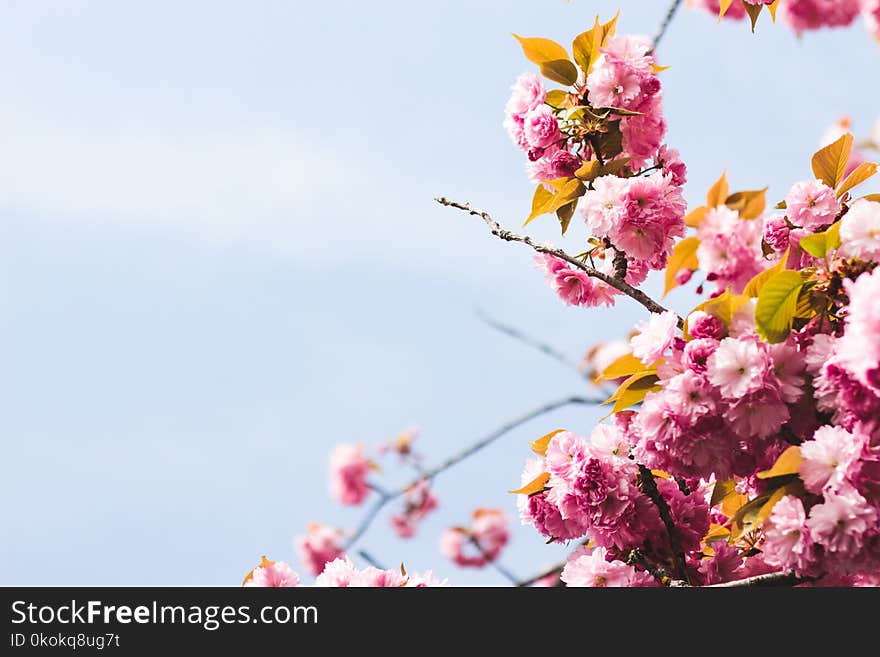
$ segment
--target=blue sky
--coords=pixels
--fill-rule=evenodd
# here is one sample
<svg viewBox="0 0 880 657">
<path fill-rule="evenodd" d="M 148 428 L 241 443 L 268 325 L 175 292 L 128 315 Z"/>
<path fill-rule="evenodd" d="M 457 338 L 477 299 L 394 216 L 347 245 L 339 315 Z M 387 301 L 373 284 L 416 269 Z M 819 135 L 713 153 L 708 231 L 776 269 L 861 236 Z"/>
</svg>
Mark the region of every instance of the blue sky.
<svg viewBox="0 0 880 657">
<path fill-rule="evenodd" d="M 236 584 L 262 555 L 295 562 L 291 539 L 312 521 L 353 528 L 361 512 L 337 506 L 326 493 L 328 451 L 339 442 L 378 443 L 415 424 L 421 428 L 420 449 L 432 463 L 535 405 L 585 390 L 576 374 L 487 328 L 474 316 L 477 308 L 541 337 L 576 359 L 593 343 L 625 334 L 644 314 L 626 301 L 612 311 L 567 309 L 545 288 L 527 250 L 492 239 L 478 221 L 433 203 L 436 194 L 471 201 L 510 227 L 519 226 L 532 196 L 522 158 L 501 129 L 503 105 L 515 75 L 529 68 L 510 32 L 568 40 L 594 21 L 621 9 L 620 31 L 653 34 L 666 2 L 554 0 L 461 2 L 108 2 L 5 2 L 0 12 L 0 222 L 0 443 L 2 447 L 0 573 L 1 584 Z M 808 161 L 824 128 L 842 114 L 851 115 L 856 131 L 867 134 L 880 109 L 864 71 L 880 59 L 880 50 L 861 26 L 797 38 L 785 27 L 764 22 L 754 37 L 744 24 L 717 24 L 707 15 L 682 11 L 660 49 L 670 137 L 690 167 L 687 197 L 695 203 L 725 167 L 735 189 L 770 185 L 771 199 L 781 198 L 792 181 L 809 175 Z M 587 433 L 601 412 L 570 408 L 523 427 L 436 481 L 441 507 L 410 542 L 391 537 L 384 515 L 361 544 L 386 563 L 433 569 L 460 584 L 503 584 L 495 571 L 467 571 L 445 563 L 436 546 L 442 528 L 464 522 L 476 506 L 501 506 L 516 514 L 508 489 L 517 483 L 529 440 L 560 426 Z M 560 552 L 517 524 L 503 562 L 524 577 L 557 560 Z M 528 227 L 534 236 L 576 248 L 581 230 L 562 240 L 549 217 Z M 693 302 L 686 292 L 675 292 L 668 303 L 683 313 Z M 408 475 L 388 467 L 384 481 L 393 486 Z"/>
</svg>

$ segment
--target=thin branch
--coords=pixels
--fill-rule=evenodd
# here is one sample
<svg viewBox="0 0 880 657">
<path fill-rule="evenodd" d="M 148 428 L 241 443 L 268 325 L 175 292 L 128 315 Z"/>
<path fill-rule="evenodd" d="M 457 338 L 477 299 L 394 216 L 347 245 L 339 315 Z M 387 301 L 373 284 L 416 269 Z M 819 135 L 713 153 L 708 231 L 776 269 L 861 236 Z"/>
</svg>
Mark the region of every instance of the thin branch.
<svg viewBox="0 0 880 657">
<path fill-rule="evenodd" d="M 380 570 L 386 570 L 372 555 L 365 550 L 360 550 L 356 553 L 370 565 Z"/>
<path fill-rule="evenodd" d="M 553 347 L 536 339 L 526 335 L 517 329 L 501 322 L 493 318 L 480 309 L 477 314 L 480 319 L 489 326 L 500 332 L 521 342 L 537 350 L 571 369 L 576 370 L 583 378 L 588 378 L 586 374 L 579 369 L 578 365 Z"/>
<path fill-rule="evenodd" d="M 439 465 L 425 471 L 415 480 L 403 486 L 389 491 L 372 484 L 370 486 L 378 495 L 377 499 L 368 509 L 354 532 L 344 544 L 344 550 L 348 552 L 367 531 L 379 513 L 387 504 L 400 497 L 410 488 L 421 481 L 433 478 L 486 447 L 510 431 L 529 421 L 559 408 L 575 404 L 600 404 L 605 400 L 579 397 L 568 397 L 542 406 L 505 424 L 501 427 L 460 452 L 448 458 Z"/>
<path fill-rule="evenodd" d="M 470 538 L 470 542 L 492 567 L 514 585 L 517 585 L 519 579 L 509 570 L 505 567 L 497 559 L 490 558 L 488 554 L 483 547 L 475 537 L 471 534 Z"/>
<path fill-rule="evenodd" d="M 677 569 L 677 575 L 689 583 L 686 561 L 676 526 L 671 514 L 669 505 L 658 489 L 653 473 L 646 466 L 639 464 L 639 476 L 643 491 L 651 500 L 657 508 L 662 521 L 666 528 Z"/>
<path fill-rule="evenodd" d="M 424 478 L 432 478 L 483 449 L 513 429 L 533 419 L 562 407 L 574 404 L 601 404 L 603 400 L 591 399 L 573 396 L 546 404 L 515 419 L 506 423 L 482 439 L 474 443 L 462 451 L 448 458 L 439 465 L 428 470 Z"/>
<path fill-rule="evenodd" d="M 794 573 L 788 572 L 777 572 L 773 573 L 759 575 L 740 580 L 722 583 L 708 586 L 707 588 L 729 588 L 752 587 L 785 587 L 813 581 L 818 578 L 809 578 L 797 577 Z"/>
<path fill-rule="evenodd" d="M 682 4 L 683 0 L 673 0 L 657 32 L 652 41 L 653 44 L 652 51 L 656 50 L 660 42 L 663 38 L 676 14 Z"/>
<path fill-rule="evenodd" d="M 520 581 L 516 583 L 516 587 L 527 587 L 544 578 L 553 575 L 560 575 L 565 566 L 565 561 L 552 567 L 528 579 Z"/>
<path fill-rule="evenodd" d="M 569 255 L 564 251 L 551 245 L 534 242 L 531 237 L 514 233 L 501 227 L 487 212 L 471 208 L 469 204 L 457 202 L 443 197 L 434 199 L 442 205 L 458 209 L 483 219 L 489 228 L 492 234 L 506 241 L 519 242 L 527 245 L 537 252 L 552 255 L 565 261 L 593 277 L 602 281 L 638 302 L 652 313 L 661 313 L 668 310 L 642 291 L 630 285 L 623 280 L 607 274 L 587 265 L 579 260 Z M 683 320 L 679 317 L 677 321 L 679 328 L 683 328 Z"/>
</svg>

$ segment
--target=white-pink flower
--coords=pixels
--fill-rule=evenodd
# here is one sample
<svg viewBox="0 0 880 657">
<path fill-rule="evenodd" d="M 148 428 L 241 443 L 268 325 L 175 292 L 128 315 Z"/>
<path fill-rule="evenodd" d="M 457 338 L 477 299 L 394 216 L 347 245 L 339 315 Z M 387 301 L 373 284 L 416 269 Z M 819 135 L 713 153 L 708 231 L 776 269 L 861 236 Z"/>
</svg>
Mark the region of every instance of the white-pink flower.
<svg viewBox="0 0 880 657">
<path fill-rule="evenodd" d="M 861 199 L 853 203 L 849 210 L 843 217 L 840 225 L 841 255 L 872 261 L 880 261 L 880 203 Z"/>
<path fill-rule="evenodd" d="M 823 426 L 816 430 L 812 439 L 801 444 L 800 451 L 803 460 L 799 466 L 798 471 L 808 491 L 819 494 L 826 490 L 837 490 L 846 480 L 850 469 L 857 458 L 861 449 L 861 443 L 853 434 L 841 427 Z"/>
<path fill-rule="evenodd" d="M 286 562 L 273 562 L 263 557 L 261 565 L 255 568 L 244 581 L 244 587 L 294 587 L 299 586 L 300 582 L 299 576 Z"/>
<path fill-rule="evenodd" d="M 310 524 L 306 535 L 296 537 L 295 546 L 300 563 L 313 575 L 317 575 L 323 571 L 325 564 L 343 556 L 342 539 L 343 534 L 340 530 L 318 524 Z"/>
<path fill-rule="evenodd" d="M 730 399 L 738 399 L 749 393 L 755 392 L 763 386 L 766 374 L 771 363 L 769 357 L 753 339 L 745 339 L 725 338 L 707 362 L 707 372 L 710 382 L 719 389 L 723 397 Z"/>
<path fill-rule="evenodd" d="M 818 180 L 809 180 L 799 182 L 792 186 L 785 199 L 787 216 L 792 223 L 811 231 L 815 231 L 820 228 L 833 223 L 841 208 L 833 189 Z"/>
<path fill-rule="evenodd" d="M 638 572 L 632 567 L 620 561 L 607 561 L 607 549 L 600 547 L 591 550 L 583 548 L 573 553 L 567 562 L 560 577 L 565 584 L 570 587 L 627 587 L 656 586 L 656 581 L 646 573 Z"/>
<path fill-rule="evenodd" d="M 673 311 L 666 311 L 661 313 L 653 313 L 648 321 L 640 323 L 637 327 L 638 333 L 630 339 L 630 346 L 634 355 L 647 365 L 651 365 L 661 358 L 672 343 L 676 335 L 678 317 Z"/>
<path fill-rule="evenodd" d="M 343 504 L 348 505 L 359 505 L 369 493 L 369 486 L 366 479 L 367 475 L 373 466 L 372 462 L 364 456 L 363 449 L 360 445 L 343 444 L 338 446 L 333 450 L 330 460 L 330 492 L 333 497 Z"/>
</svg>

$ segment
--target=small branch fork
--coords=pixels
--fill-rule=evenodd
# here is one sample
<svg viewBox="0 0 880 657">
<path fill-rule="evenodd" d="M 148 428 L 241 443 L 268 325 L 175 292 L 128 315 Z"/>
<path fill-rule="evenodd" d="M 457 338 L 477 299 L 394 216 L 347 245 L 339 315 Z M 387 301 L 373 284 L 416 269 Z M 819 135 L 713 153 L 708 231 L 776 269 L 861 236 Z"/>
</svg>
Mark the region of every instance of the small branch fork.
<svg viewBox="0 0 880 657">
<path fill-rule="evenodd" d="M 435 477 L 488 446 L 510 431 L 540 416 L 570 405 L 599 405 L 605 400 L 573 396 L 545 404 L 504 424 L 484 437 L 432 468 L 425 470 L 417 479 L 399 488 L 388 490 L 375 485 L 370 486 L 378 496 L 368 509 L 353 533 L 344 544 L 344 550 L 349 551 L 368 530 L 379 513 L 386 505 L 405 494 L 408 489 L 423 480 Z"/>
<path fill-rule="evenodd" d="M 600 271 L 571 256 L 561 249 L 548 244 L 535 242 L 530 236 L 517 234 L 501 227 L 487 212 L 472 208 L 469 204 L 459 202 L 438 196 L 435 200 L 442 205 L 458 209 L 483 219 L 489 228 L 491 233 L 502 240 L 522 243 L 530 247 L 537 252 L 554 256 L 563 260 L 583 271 L 588 275 L 603 281 L 620 292 L 636 301 L 653 313 L 662 313 L 668 310 L 642 291 L 630 285 L 624 280 Z M 683 320 L 678 316 L 677 321 L 679 328 L 683 328 Z"/>
</svg>

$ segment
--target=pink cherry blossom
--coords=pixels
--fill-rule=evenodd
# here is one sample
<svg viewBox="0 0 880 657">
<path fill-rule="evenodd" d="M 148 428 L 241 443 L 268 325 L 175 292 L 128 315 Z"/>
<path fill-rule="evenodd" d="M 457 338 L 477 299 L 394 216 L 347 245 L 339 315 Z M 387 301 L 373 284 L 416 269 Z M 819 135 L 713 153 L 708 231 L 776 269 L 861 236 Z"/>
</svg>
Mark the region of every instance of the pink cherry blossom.
<svg viewBox="0 0 880 657">
<path fill-rule="evenodd" d="M 880 203 L 861 199 L 854 202 L 842 219 L 840 225 L 841 255 L 875 261 L 880 261 Z"/>
<path fill-rule="evenodd" d="M 343 535 L 340 530 L 318 524 L 311 524 L 308 528 L 308 534 L 295 538 L 295 546 L 299 560 L 303 567 L 313 575 L 317 575 L 323 571 L 325 564 L 343 556 L 342 539 Z"/>
<path fill-rule="evenodd" d="M 300 585 L 299 575 L 285 562 L 272 562 L 263 557 L 262 564 L 254 569 L 243 585 L 246 587 L 296 587 Z"/>
<path fill-rule="evenodd" d="M 652 313 L 650 320 L 640 323 L 637 327 L 638 333 L 630 339 L 630 346 L 634 355 L 647 365 L 651 365 L 661 358 L 663 354 L 671 345 L 676 335 L 678 318 L 674 312 L 666 311 L 662 313 Z"/>
<path fill-rule="evenodd" d="M 369 493 L 370 489 L 366 479 L 367 475 L 373 466 L 372 462 L 365 457 L 361 446 L 345 444 L 337 446 L 331 454 L 330 463 L 330 491 L 332 496 L 344 505 L 359 505 Z"/>
<path fill-rule="evenodd" d="M 816 231 L 834 222 L 841 208 L 833 190 L 819 180 L 808 180 L 799 182 L 792 186 L 785 198 L 786 206 L 786 215 L 792 223 L 811 231 Z"/>
<path fill-rule="evenodd" d="M 619 561 L 609 561 L 607 549 L 599 547 L 591 551 L 584 549 L 580 550 L 572 555 L 567 562 L 560 577 L 565 584 L 570 587 L 634 587 L 657 586 L 657 582 L 649 575 L 643 572 L 638 572 L 634 568 Z"/>
</svg>

